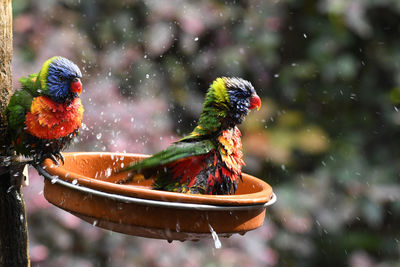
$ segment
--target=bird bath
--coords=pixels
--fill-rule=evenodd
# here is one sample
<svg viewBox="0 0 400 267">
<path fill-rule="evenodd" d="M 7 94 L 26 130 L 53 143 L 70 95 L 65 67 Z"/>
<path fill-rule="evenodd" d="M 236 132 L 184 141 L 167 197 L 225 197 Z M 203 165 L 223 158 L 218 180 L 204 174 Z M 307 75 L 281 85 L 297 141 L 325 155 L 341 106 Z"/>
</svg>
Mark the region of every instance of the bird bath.
<svg viewBox="0 0 400 267">
<path fill-rule="evenodd" d="M 45 160 L 43 167 L 38 168 L 39 172 L 46 178 L 44 184 L 44 196 L 51 203 L 96 226 L 114 231 L 137 236 L 173 240 L 197 240 L 203 238 L 211 238 L 210 228 L 214 230 L 220 237 L 228 237 L 235 233 L 243 234 L 248 231 L 258 228 L 264 223 L 266 207 L 276 202 L 276 197 L 269 185 L 261 180 L 243 173 L 243 182 L 239 182 L 235 195 L 204 195 L 176 193 L 151 189 L 152 179 L 120 184 L 114 183 L 125 177 L 126 173 L 115 174 L 114 171 L 146 157 L 147 155 L 119 153 L 103 153 L 99 152 L 89 153 L 81 152 L 79 153 L 63 153 L 65 160 L 65 164 L 57 168 L 50 159 Z"/>
</svg>

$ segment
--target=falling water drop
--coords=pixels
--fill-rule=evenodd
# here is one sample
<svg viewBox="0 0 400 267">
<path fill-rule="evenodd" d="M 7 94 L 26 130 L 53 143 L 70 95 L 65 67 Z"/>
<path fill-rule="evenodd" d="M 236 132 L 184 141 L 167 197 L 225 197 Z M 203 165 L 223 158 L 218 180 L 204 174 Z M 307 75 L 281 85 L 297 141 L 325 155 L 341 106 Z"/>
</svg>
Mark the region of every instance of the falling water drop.
<svg viewBox="0 0 400 267">
<path fill-rule="evenodd" d="M 214 240 L 214 244 L 216 249 L 220 249 L 222 246 L 222 245 L 217 234 L 214 230 L 210 224 L 209 223 L 209 227 L 213 240 Z"/>
</svg>

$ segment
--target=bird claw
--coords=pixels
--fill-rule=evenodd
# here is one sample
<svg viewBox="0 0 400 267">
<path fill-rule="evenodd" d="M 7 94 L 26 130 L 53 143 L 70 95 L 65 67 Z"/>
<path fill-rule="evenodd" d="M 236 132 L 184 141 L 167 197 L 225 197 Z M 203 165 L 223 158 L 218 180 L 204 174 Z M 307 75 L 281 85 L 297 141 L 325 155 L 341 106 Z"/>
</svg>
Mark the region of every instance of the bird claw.
<svg viewBox="0 0 400 267">
<path fill-rule="evenodd" d="M 61 152 L 58 152 L 57 155 L 60 160 L 61 160 L 63 166 L 65 163 L 65 159 Z"/>
<path fill-rule="evenodd" d="M 58 159 L 56 155 L 54 154 L 49 154 L 49 157 L 57 167 L 60 166 L 60 162 L 59 164 Z"/>
<path fill-rule="evenodd" d="M 48 158 L 53 161 L 53 162 L 57 167 L 61 165 L 60 164 L 59 159 L 62 163 L 63 166 L 65 162 L 65 159 L 61 152 L 56 152 L 54 153 L 49 153 L 43 154 L 36 160 L 35 161 L 37 165 L 41 165 L 44 161 L 44 160 Z"/>
</svg>

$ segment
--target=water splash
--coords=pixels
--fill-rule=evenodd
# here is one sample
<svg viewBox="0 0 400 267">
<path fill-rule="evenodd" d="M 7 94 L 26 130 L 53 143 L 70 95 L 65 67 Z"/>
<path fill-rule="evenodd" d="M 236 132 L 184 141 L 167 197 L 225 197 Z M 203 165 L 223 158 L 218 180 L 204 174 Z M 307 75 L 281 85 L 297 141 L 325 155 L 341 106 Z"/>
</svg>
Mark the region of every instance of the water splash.
<svg viewBox="0 0 400 267">
<path fill-rule="evenodd" d="M 58 181 L 59 177 L 57 176 L 53 176 L 52 180 L 51 178 L 51 183 L 54 184 Z"/>
<path fill-rule="evenodd" d="M 221 241 L 220 241 L 218 236 L 216 232 L 214 230 L 210 224 L 209 223 L 209 227 L 213 240 L 214 240 L 214 244 L 216 249 L 220 249 L 222 246 Z"/>
<path fill-rule="evenodd" d="M 111 168 L 107 168 L 106 171 L 105 175 L 107 178 L 111 176 L 112 172 Z"/>
<path fill-rule="evenodd" d="M 9 193 L 14 189 L 14 185 L 11 185 L 7 190 L 6 192 Z"/>
</svg>

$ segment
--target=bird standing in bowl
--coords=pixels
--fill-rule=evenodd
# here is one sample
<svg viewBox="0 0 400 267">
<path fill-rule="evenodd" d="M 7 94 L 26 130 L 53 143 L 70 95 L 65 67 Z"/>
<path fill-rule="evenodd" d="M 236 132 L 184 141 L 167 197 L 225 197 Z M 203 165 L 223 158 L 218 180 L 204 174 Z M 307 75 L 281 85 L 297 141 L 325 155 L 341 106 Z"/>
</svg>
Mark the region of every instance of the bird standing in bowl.
<svg viewBox="0 0 400 267">
<path fill-rule="evenodd" d="M 244 164 L 242 151 L 241 134 L 237 126 L 242 122 L 251 109 L 261 108 L 261 101 L 251 83 L 240 78 L 221 77 L 214 81 L 207 92 L 198 124 L 190 134 L 176 142 L 164 150 L 139 162 L 130 165 L 122 170 L 131 172 L 127 178 L 118 182 L 126 183 L 139 177 L 156 178 L 152 188 L 174 192 L 198 194 L 220 194 L 224 195 L 234 193 L 237 187 L 238 180 L 241 179 L 241 169 Z"/>
<path fill-rule="evenodd" d="M 81 72 L 77 65 L 65 58 L 59 56 L 55 56 L 47 60 L 43 65 L 39 73 L 32 74 L 19 80 L 23 86 L 13 94 L 7 107 L 6 112 L 8 123 L 8 130 L 14 149 L 18 155 L 22 155 L 31 159 L 32 165 L 38 165 L 42 163 L 44 159 L 49 158 L 56 164 L 59 165 L 59 159 L 64 164 L 64 159 L 61 153 L 78 133 L 78 130 L 81 125 L 84 111 L 81 101 L 79 97 L 82 91 Z"/>
</svg>

